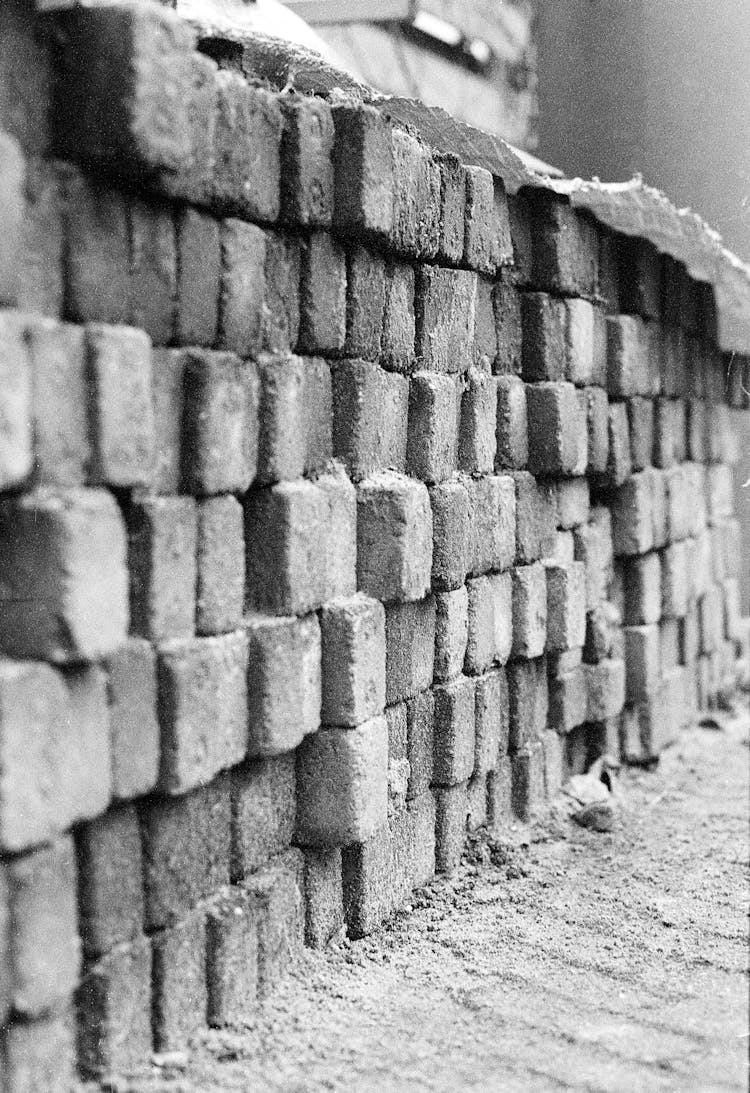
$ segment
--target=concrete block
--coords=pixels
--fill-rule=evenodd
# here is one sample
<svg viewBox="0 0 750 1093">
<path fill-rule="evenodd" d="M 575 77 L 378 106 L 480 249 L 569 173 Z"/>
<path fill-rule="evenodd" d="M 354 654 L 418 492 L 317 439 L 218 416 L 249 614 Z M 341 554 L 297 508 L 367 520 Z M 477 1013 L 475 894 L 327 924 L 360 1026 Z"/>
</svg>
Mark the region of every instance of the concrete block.
<svg viewBox="0 0 750 1093">
<path fill-rule="evenodd" d="M 597 292 L 599 244 L 596 224 L 584 214 L 575 211 L 567 202 L 546 195 L 532 207 L 533 225 L 532 246 L 534 283 L 540 287 L 567 295 L 580 296 L 592 296 Z"/>
<path fill-rule="evenodd" d="M 156 349 L 152 355 L 152 395 L 155 435 L 159 438 L 155 450 L 154 467 L 151 482 L 151 490 L 158 495 L 179 493 L 182 485 L 182 430 L 184 411 L 184 381 L 187 359 L 185 350 Z"/>
<path fill-rule="evenodd" d="M 681 662 L 680 633 L 679 621 L 676 617 L 661 620 L 659 627 L 659 639 L 661 663 L 661 670 L 663 674 L 678 666 Z"/>
<path fill-rule="evenodd" d="M 300 319 L 301 246 L 299 238 L 278 232 L 265 231 L 265 259 L 263 269 L 265 284 L 262 301 L 262 314 L 260 320 L 260 335 L 262 348 L 269 353 L 287 353 L 296 349 L 299 335 Z M 250 310 L 247 314 L 250 334 L 254 336 L 258 321 L 256 310 Z M 253 308 L 257 308 L 256 295 L 252 296 Z M 254 291 L 261 285 L 261 281 L 255 281 Z M 255 261 L 262 261 L 262 251 Z M 251 255 L 251 270 L 255 264 Z"/>
<path fill-rule="evenodd" d="M 137 200 L 129 202 L 131 323 L 135 327 L 143 329 L 155 345 L 165 346 L 171 343 L 174 337 L 177 290 L 177 258 L 176 231 L 172 208 L 166 204 L 141 202 Z"/>
<path fill-rule="evenodd" d="M 466 171 L 457 157 L 451 154 L 438 152 L 433 156 L 440 172 L 440 239 L 438 251 L 438 259 L 441 264 L 458 265 L 462 262 L 464 247 L 466 199 Z"/>
<path fill-rule="evenodd" d="M 658 622 L 662 612 L 662 597 L 660 556 L 658 552 L 652 552 L 639 557 L 629 559 L 625 568 L 625 625 L 640 625 Z"/>
<path fill-rule="evenodd" d="M 318 730 L 321 719 L 321 637 L 319 624 L 315 614 L 302 618 L 291 617 L 251 615 L 245 621 L 248 643 L 248 672 L 253 684 L 248 690 L 249 750 L 251 755 L 271 756 L 293 750 L 305 736 Z"/>
<path fill-rule="evenodd" d="M 477 291 L 475 300 L 474 363 L 477 368 L 485 373 L 490 373 L 495 365 L 497 356 L 498 342 L 494 303 L 494 282 L 489 278 L 480 276 L 477 280 Z"/>
<path fill-rule="evenodd" d="M 334 464 L 326 474 L 317 478 L 317 486 L 323 493 L 327 509 L 327 521 L 323 530 L 325 545 L 324 570 L 325 599 L 354 595 L 356 588 L 356 555 L 357 547 L 356 530 L 357 508 L 356 490 L 340 466 Z"/>
<path fill-rule="evenodd" d="M 494 367 L 499 374 L 512 374 L 517 375 L 521 372 L 522 340 L 521 295 L 516 286 L 516 280 L 512 272 L 503 269 L 495 283 L 493 296 L 497 341 L 497 350 Z"/>
<path fill-rule="evenodd" d="M 494 378 L 477 369 L 471 369 L 468 374 L 461 402 L 461 410 L 458 457 L 460 470 L 468 474 L 490 474 L 494 470 L 497 441 L 496 431 L 498 412 L 497 382 Z"/>
<path fill-rule="evenodd" d="M 125 528 L 115 499 L 104 490 L 38 491 L 16 499 L 8 497 L 0 505 L 0 538 L 5 546 L 0 561 L 0 645 L 9 655 L 42 659 L 57 663 L 98 659 L 112 653 L 126 636 L 128 610 Z"/>
<path fill-rule="evenodd" d="M 586 636 L 586 595 L 585 564 L 574 561 L 568 565 L 556 564 L 545 564 L 544 569 L 546 576 L 547 598 L 547 643 L 546 647 L 548 651 L 562 651 L 582 646 Z"/>
<path fill-rule="evenodd" d="M 410 475 L 430 483 L 440 482 L 449 477 L 455 472 L 457 460 L 460 393 L 454 378 L 427 372 L 418 372 L 411 377 L 409 388 L 409 417 L 407 455 L 407 468 Z"/>
<path fill-rule="evenodd" d="M 342 460 L 352 478 L 357 481 L 384 470 L 405 471 L 407 462 L 407 424 L 409 413 L 409 383 L 405 377 L 385 371 L 376 364 L 358 360 L 348 360 L 339 364 L 333 371 L 333 393 L 334 413 L 333 446 L 336 456 Z"/>
<path fill-rule="evenodd" d="M 369 839 L 387 820 L 387 725 L 384 717 L 378 717 L 353 729 L 329 728 L 322 729 L 307 738 L 297 751 L 297 824 L 296 839 L 303 846 L 327 847 L 346 846 Z"/>
<path fill-rule="evenodd" d="M 464 669 L 468 675 L 478 675 L 486 671 L 494 662 L 496 653 L 495 614 L 495 601 L 490 577 L 482 576 L 467 582 L 468 632 Z"/>
<path fill-rule="evenodd" d="M 218 321 L 218 346 L 244 359 L 253 355 L 260 349 L 267 253 L 266 235 L 260 228 L 237 219 L 226 219 L 221 223 L 220 248 L 221 266 Z"/>
<path fill-rule="evenodd" d="M 392 249 L 409 257 L 421 260 L 434 258 L 437 253 L 440 239 L 440 170 L 429 149 L 407 131 L 394 127 L 391 134 L 393 144 L 394 190 L 393 223 L 389 241 Z"/>
<path fill-rule="evenodd" d="M 282 125 L 281 111 L 277 98 L 264 89 L 250 86 L 243 75 L 222 69 L 216 74 L 217 106 L 213 146 L 213 172 L 210 186 L 212 202 L 226 214 L 261 222 L 274 222 L 278 218 L 280 206 L 280 148 Z"/>
<path fill-rule="evenodd" d="M 346 257 L 343 248 L 325 232 L 312 232 L 302 252 L 302 276 L 301 280 L 299 348 L 302 352 L 313 354 L 336 355 L 344 349 L 346 334 Z"/>
<path fill-rule="evenodd" d="M 606 391 L 599 387 L 585 387 L 581 393 L 581 406 L 585 401 L 588 445 L 588 472 L 593 475 L 606 473 L 609 459 L 609 404 Z"/>
<path fill-rule="evenodd" d="M 489 475 L 482 478 L 466 480 L 470 498 L 470 522 L 471 546 L 469 572 L 474 576 L 489 572 L 507 569 L 512 565 L 515 553 L 517 499 L 513 475 Z"/>
<path fill-rule="evenodd" d="M 198 524 L 196 502 L 190 497 L 145 497 L 132 503 L 127 513 L 128 533 L 128 555 L 130 578 L 130 629 L 132 634 L 156 642 L 190 637 L 195 633 Z"/>
<path fill-rule="evenodd" d="M 272 857 L 287 850 L 293 838 L 296 818 L 296 799 L 295 756 L 288 754 L 247 761 L 231 771 L 231 846 L 229 867 L 231 883 L 237 884 L 261 868 Z"/>
<path fill-rule="evenodd" d="M 35 478 L 40 485 L 75 486 L 83 484 L 91 456 L 87 415 L 87 365 L 84 330 L 80 327 L 40 317 L 28 322 L 25 333 L 32 380 L 32 408 L 24 407 L 24 426 L 33 418 Z M 14 479 L 13 461 L 19 457 L 18 438 L 14 441 L 14 404 L 28 382 L 28 368 L 11 333 L 10 314 L 5 323 L 0 322 L 0 341 L 4 346 L 4 359 L 14 370 L 3 382 L 4 416 L 8 447 L 6 458 L 0 455 L 0 466 L 7 465 L 5 479 Z M 21 318 L 17 322 L 20 333 Z"/>
<path fill-rule="evenodd" d="M 461 676 L 449 683 L 437 685 L 433 690 L 435 706 L 434 719 L 434 740 L 433 783 L 440 786 L 456 785 L 469 778 L 474 768 L 475 736 L 475 681 L 466 676 Z"/>
<path fill-rule="evenodd" d="M 529 470 L 536 475 L 569 475 L 582 470 L 578 465 L 578 438 L 584 433 L 584 423 L 575 389 L 571 383 L 537 383 L 526 386 L 529 440 Z"/>
<path fill-rule="evenodd" d="M 654 496 L 652 484 L 653 478 L 647 471 L 634 474 L 615 491 L 611 506 L 613 543 L 615 555 L 633 555 L 647 553 L 654 544 Z"/>
<path fill-rule="evenodd" d="M 433 529 L 432 570 L 431 586 L 436 590 L 452 590 L 462 585 L 471 564 L 473 547 L 471 531 L 471 501 L 469 491 L 464 481 L 453 479 L 431 488 L 429 492 Z"/>
<path fill-rule="evenodd" d="M 354 245 L 347 253 L 347 269 L 346 273 L 347 299 L 345 357 L 377 362 L 380 356 L 386 297 L 386 270 L 384 258 L 360 245 Z"/>
<path fill-rule="evenodd" d="M 111 757 L 112 795 L 115 800 L 127 800 L 147 794 L 157 782 L 160 758 L 160 737 L 157 716 L 157 688 L 156 655 L 151 643 L 143 639 L 130 638 L 108 657 L 106 664 L 108 674 L 107 691 L 109 708 L 110 749 Z"/>
<path fill-rule="evenodd" d="M 386 684 L 386 615 L 381 603 L 358 594 L 354 597 L 331 601 L 322 610 L 320 620 L 322 643 L 322 721 L 329 725 L 356 725 L 382 713 L 385 704 Z"/>
<path fill-rule="evenodd" d="M 233 354 L 196 350 L 189 353 L 186 366 L 185 381 L 183 475 L 187 492 L 205 495 L 233 492 L 244 493 L 256 475 L 258 446 L 258 374 L 253 363 L 241 361 Z"/>
<path fill-rule="evenodd" d="M 385 299 L 381 345 L 381 365 L 389 370 L 400 372 L 409 372 L 414 362 L 415 354 L 416 332 L 415 302 L 416 284 L 414 268 L 410 265 L 392 262 L 386 264 Z"/>
<path fill-rule="evenodd" d="M 424 485 L 391 473 L 369 478 L 359 486 L 357 497 L 357 583 L 360 590 L 384 602 L 421 599 L 429 589 L 432 564 L 432 516 L 429 496 Z"/>
<path fill-rule="evenodd" d="M 519 470 L 526 467 L 528 460 L 528 421 L 526 395 L 526 387 L 516 375 L 501 375 L 496 379 L 497 399 L 496 459 L 497 469 Z"/>
<path fill-rule="evenodd" d="M 522 565 L 529 564 L 550 553 L 554 548 L 556 540 L 556 507 L 552 495 L 545 491 L 528 471 L 517 471 L 512 476 L 515 485 L 516 503 L 516 542 L 515 559 L 517 563 Z"/>
<path fill-rule="evenodd" d="M 630 448 L 632 467 L 633 471 L 638 472 L 651 465 L 654 451 L 654 400 L 640 396 L 635 396 L 627 400 L 627 404 L 630 439 Z"/>
<path fill-rule="evenodd" d="M 607 423 L 608 431 L 608 453 L 606 469 L 603 478 L 604 484 L 609 488 L 615 488 L 621 485 L 629 478 L 633 469 L 632 465 L 627 406 L 625 402 L 611 402 L 609 406 Z"/>
<path fill-rule="evenodd" d="M 161 729 L 161 756 L 159 788 L 167 794 L 178 795 L 208 782 L 220 771 L 236 764 L 244 758 L 248 747 L 248 637 L 243 630 L 223 635 L 171 641 L 160 647 L 158 661 L 159 717 Z"/>
<path fill-rule="evenodd" d="M 109 183 L 85 177 L 74 169 L 67 169 L 63 176 L 64 220 L 66 256 L 66 318 L 78 323 L 95 322 L 114 324 L 128 323 L 131 316 L 130 289 L 129 229 L 126 203 L 121 191 L 113 189 Z"/>
<path fill-rule="evenodd" d="M 384 240 L 389 236 L 393 225 L 394 164 L 390 125 L 374 107 L 351 106 L 341 104 L 332 109 L 335 134 L 333 155 L 334 175 L 334 202 L 333 219 L 335 228 L 342 233 Z"/>
<path fill-rule="evenodd" d="M 490 574 L 489 579 L 493 611 L 494 629 L 494 663 L 501 665 L 505 664 L 511 654 L 513 635 L 513 618 L 512 603 L 513 589 L 511 572 L 496 574 Z"/>
<path fill-rule="evenodd" d="M 424 370 L 440 372 L 459 372 L 472 360 L 472 344 L 475 320 L 476 274 L 466 270 L 454 270 L 425 266 L 418 272 L 415 310 L 416 332 L 416 353 Z"/>
<path fill-rule="evenodd" d="M 189 206 L 183 206 L 176 216 L 177 273 L 175 308 L 175 340 L 178 345 L 212 347 L 217 339 L 219 298 L 222 271 L 221 228 L 219 221 Z"/>
<path fill-rule="evenodd" d="M 579 387 L 593 386 L 606 387 L 606 317 L 604 312 L 586 300 L 578 298 L 564 300 L 565 310 L 565 335 L 566 357 L 565 379 Z"/>
<path fill-rule="evenodd" d="M 506 667 L 509 698 L 509 752 L 513 754 L 539 741 L 546 726 L 549 696 L 546 665 L 542 657 L 535 660 L 521 659 L 510 661 Z"/>
<path fill-rule="evenodd" d="M 469 596 L 465 585 L 454 590 L 437 594 L 435 598 L 436 610 L 434 677 L 436 681 L 441 682 L 454 678 L 462 672 L 469 634 L 468 612 L 469 608 Z"/>
<path fill-rule="evenodd" d="M 496 668 L 477 678 L 475 692 L 475 741 L 474 774 L 484 775 L 496 769 L 499 761 L 507 752 L 509 733 L 509 698 L 506 671 L 502 668 Z"/>
<path fill-rule="evenodd" d="M 197 571 L 195 624 L 197 633 L 204 636 L 225 633 L 240 627 L 244 603 L 244 549 L 243 512 L 240 503 L 233 497 L 227 495 L 203 499 L 197 504 Z"/>
<path fill-rule="evenodd" d="M 683 617 L 687 610 L 689 601 L 692 597 L 692 574 L 688 567 L 688 557 L 687 540 L 674 543 L 659 553 L 661 565 L 661 583 L 662 603 L 661 612 L 664 617 L 673 618 Z"/>
</svg>

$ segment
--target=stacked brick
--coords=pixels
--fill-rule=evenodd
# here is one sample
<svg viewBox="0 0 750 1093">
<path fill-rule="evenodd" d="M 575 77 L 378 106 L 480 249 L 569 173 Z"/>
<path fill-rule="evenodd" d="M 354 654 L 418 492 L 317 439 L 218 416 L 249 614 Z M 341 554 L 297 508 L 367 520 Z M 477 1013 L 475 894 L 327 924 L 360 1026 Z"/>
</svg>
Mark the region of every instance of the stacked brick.
<svg viewBox="0 0 750 1093">
<path fill-rule="evenodd" d="M 7 136 L 0 141 L 4 242 L 0 265 L 0 833 L 0 1089 L 67 1089 L 76 1076 L 101 1080 L 147 1066 L 151 1053 L 181 1050 L 203 1029 L 247 1023 L 300 947 L 371 932 L 436 872 L 456 867 L 468 829 L 526 820 L 563 782 L 604 751 L 651 763 L 687 720 L 748 671 L 748 629 L 738 610 L 739 527 L 732 514 L 733 415 L 747 408 L 742 383 L 725 384 L 709 291 L 646 245 L 609 234 L 547 193 L 507 197 L 501 179 L 430 149 L 368 107 L 263 91 L 195 51 L 190 33 L 172 13 L 143 3 L 116 3 L 50 16 L 56 76 L 51 147 L 42 161 Z M 30 178 L 42 169 L 50 185 L 42 233 Z M 35 279 L 44 242 L 45 285 Z"/>
</svg>

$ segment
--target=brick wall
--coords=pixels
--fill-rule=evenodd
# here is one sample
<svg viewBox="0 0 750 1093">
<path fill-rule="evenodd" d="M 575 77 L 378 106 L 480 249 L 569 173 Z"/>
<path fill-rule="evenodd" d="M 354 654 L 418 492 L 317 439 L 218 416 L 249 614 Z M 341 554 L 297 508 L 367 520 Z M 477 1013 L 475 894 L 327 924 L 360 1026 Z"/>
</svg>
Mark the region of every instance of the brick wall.
<svg viewBox="0 0 750 1093">
<path fill-rule="evenodd" d="M 240 1024 L 272 989 L 298 947 L 371 931 L 435 873 L 457 865 L 467 829 L 523 820 L 602 750 L 649 764 L 691 718 L 748 671 L 748 628 L 737 610 L 738 526 L 732 515 L 733 422 L 747 395 L 717 345 L 713 292 L 645 242 L 618 237 L 546 190 L 507 195 L 500 178 L 431 150 L 369 106 L 267 92 L 195 52 L 192 36 L 170 11 L 124 2 L 60 13 L 32 29 L 50 48 L 50 138 L 43 148 L 5 134 L 0 140 L 0 652 L 0 1085 L 6 1092 L 67 1090 L 74 1079 L 137 1071 L 155 1051 L 182 1049 L 205 1027 Z"/>
</svg>

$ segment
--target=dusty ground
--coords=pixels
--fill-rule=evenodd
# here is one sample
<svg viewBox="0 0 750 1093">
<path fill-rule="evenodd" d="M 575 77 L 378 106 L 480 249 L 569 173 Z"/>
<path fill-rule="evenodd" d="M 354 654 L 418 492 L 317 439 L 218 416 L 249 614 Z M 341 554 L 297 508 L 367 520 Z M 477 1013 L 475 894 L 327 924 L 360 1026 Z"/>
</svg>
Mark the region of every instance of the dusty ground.
<svg viewBox="0 0 750 1093">
<path fill-rule="evenodd" d="M 748 720 L 742 719 L 723 731 L 692 729 L 665 755 L 656 773 L 631 772 L 621 779 L 620 824 L 613 834 L 596 834 L 559 820 L 539 826 L 502 862 L 477 869 L 468 862 L 454 879 L 437 881 L 391 927 L 360 943 L 341 943 L 324 954 L 307 953 L 254 1029 L 240 1037 L 216 1036 L 182 1076 L 158 1088 L 205 1093 L 216 1091 L 518 1091 L 711 1091 L 747 1089 L 748 1027 Z"/>
</svg>

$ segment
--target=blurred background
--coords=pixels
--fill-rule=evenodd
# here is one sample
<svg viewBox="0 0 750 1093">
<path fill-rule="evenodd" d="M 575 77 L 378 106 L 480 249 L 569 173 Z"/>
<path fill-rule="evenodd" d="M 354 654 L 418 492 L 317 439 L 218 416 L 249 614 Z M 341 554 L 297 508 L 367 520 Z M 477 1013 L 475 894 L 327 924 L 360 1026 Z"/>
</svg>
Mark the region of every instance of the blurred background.
<svg viewBox="0 0 750 1093">
<path fill-rule="evenodd" d="M 322 49 L 328 58 L 384 93 L 419 98 L 536 155 L 570 175 L 621 181 L 639 172 L 680 206 L 690 206 L 708 220 L 740 256 L 750 261 L 750 2 L 746 0 L 288 0 L 178 0 L 177 7 L 206 3 L 269 31 Z"/>
</svg>

